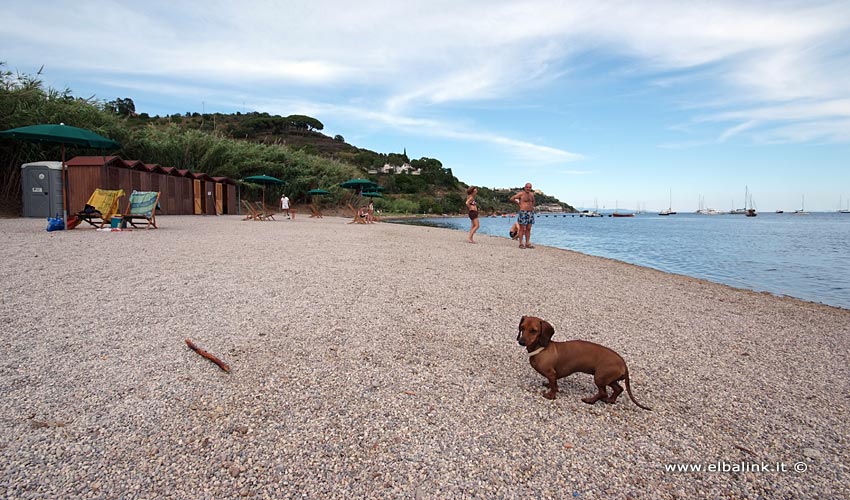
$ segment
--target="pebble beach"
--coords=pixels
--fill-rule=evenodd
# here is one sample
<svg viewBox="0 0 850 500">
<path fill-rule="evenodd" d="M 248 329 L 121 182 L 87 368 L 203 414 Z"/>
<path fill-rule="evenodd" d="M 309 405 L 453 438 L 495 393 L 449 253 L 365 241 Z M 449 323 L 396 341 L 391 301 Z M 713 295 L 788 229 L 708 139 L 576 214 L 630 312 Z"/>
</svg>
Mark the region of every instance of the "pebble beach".
<svg viewBox="0 0 850 500">
<path fill-rule="evenodd" d="M 86 228 L 48 233 L 43 219 L 0 219 L 0 498 L 9 499 L 545 498 L 614 499 L 850 498 L 850 310 L 744 290 L 545 246 L 520 251 L 510 239 L 476 234 L 477 245 L 466 244 L 464 231 L 386 223 L 359 225 L 337 217 L 315 219 L 299 214 L 294 220 L 244 221 L 238 216 L 160 216 L 159 229 L 110 232 Z M 614 405 L 580 401 L 595 391 L 591 375 L 575 374 L 560 381 L 556 400 L 543 399 L 543 378 L 530 367 L 526 350 L 515 341 L 521 315 L 540 316 L 555 326 L 554 340 L 584 339 L 609 346 L 627 360 L 634 397 L 653 411 L 640 410 L 624 393 Z M 229 364 L 229 374 L 187 347 L 186 338 Z"/>
</svg>

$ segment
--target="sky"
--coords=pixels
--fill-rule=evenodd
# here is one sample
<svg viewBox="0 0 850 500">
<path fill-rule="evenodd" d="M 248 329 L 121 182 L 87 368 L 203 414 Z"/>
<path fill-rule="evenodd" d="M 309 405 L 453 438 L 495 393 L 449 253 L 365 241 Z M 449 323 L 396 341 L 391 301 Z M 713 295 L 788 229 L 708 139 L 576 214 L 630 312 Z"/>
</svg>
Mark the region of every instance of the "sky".
<svg viewBox="0 0 850 500">
<path fill-rule="evenodd" d="M 131 97 L 138 112 L 161 116 L 190 112 L 304 114 L 321 120 L 326 136 L 342 135 L 349 144 L 383 153 L 407 151 L 409 158 L 437 158 L 465 184 L 509 188 L 528 183 L 577 207 L 633 209 L 695 211 L 700 203 L 721 210 L 743 207 L 746 190 L 760 211 L 789 210 L 833 211 L 850 204 L 850 1 L 546 1 L 542 0 L 270 1 L 47 1 L 3 2 L 0 29 L 0 59 L 10 71 L 40 75 L 46 86 L 105 101 Z"/>
</svg>

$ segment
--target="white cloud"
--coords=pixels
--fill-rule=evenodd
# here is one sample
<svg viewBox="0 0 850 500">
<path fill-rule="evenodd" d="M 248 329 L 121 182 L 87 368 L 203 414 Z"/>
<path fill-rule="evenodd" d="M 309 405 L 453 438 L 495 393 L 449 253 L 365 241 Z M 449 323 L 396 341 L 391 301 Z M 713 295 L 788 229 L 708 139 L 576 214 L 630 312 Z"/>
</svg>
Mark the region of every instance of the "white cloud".
<svg viewBox="0 0 850 500">
<path fill-rule="evenodd" d="M 257 108 L 301 87 L 362 102 L 351 117 L 452 139 L 495 144 L 542 162 L 573 161 L 581 157 L 566 150 L 487 132 L 487 123 L 469 123 L 469 128 L 447 125 L 451 105 L 509 100 L 520 94 L 529 101 L 558 91 L 576 56 L 624 61 L 615 77 L 626 82 L 640 74 L 672 91 L 681 89 L 691 100 L 680 108 L 694 114 L 693 123 L 731 122 L 715 141 L 774 131 L 773 139 L 807 137 L 802 128 L 813 126 L 822 140 L 841 140 L 845 101 L 850 99 L 850 47 L 850 6 L 847 2 L 661 1 L 562 2 L 553 0 L 498 0 L 386 2 L 382 0 L 287 2 L 250 1 L 176 2 L 91 1 L 76 5 L 66 1 L 21 3 L 6 7 L 0 37 L 9 58 L 80 72 L 107 75 L 140 75 L 155 78 L 160 92 L 180 94 L 184 81 L 202 82 L 203 87 L 222 85 L 247 92 L 255 86 L 275 87 L 278 93 L 259 96 Z M 437 115 L 439 123 L 416 117 Z M 703 134 L 718 137 L 714 129 Z"/>
</svg>

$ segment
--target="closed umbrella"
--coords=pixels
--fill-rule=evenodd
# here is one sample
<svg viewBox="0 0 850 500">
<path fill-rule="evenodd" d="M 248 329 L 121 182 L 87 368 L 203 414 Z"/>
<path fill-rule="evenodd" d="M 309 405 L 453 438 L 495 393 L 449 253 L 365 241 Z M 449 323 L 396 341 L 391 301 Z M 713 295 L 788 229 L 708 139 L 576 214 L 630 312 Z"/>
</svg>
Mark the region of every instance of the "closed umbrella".
<svg viewBox="0 0 850 500">
<path fill-rule="evenodd" d="M 68 210 L 67 201 L 68 196 L 67 189 L 67 168 L 65 162 L 65 145 L 70 144 L 99 149 L 116 149 L 121 147 L 119 143 L 86 129 L 61 124 L 44 124 L 21 127 L 0 132 L 0 137 L 24 140 L 33 142 L 61 144 L 62 169 L 63 221 L 67 222 L 67 214 Z"/>
</svg>

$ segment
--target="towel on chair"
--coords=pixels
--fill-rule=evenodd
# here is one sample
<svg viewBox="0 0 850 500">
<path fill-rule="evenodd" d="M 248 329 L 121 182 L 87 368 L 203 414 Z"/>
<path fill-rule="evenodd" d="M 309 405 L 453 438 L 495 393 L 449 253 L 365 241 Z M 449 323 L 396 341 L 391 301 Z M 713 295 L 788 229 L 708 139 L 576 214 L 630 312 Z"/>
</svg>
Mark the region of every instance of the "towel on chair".
<svg viewBox="0 0 850 500">
<path fill-rule="evenodd" d="M 143 192 L 134 190 L 130 196 L 129 201 L 129 214 L 124 215 L 142 215 L 148 217 L 150 217 L 154 210 L 158 192 Z"/>
</svg>

